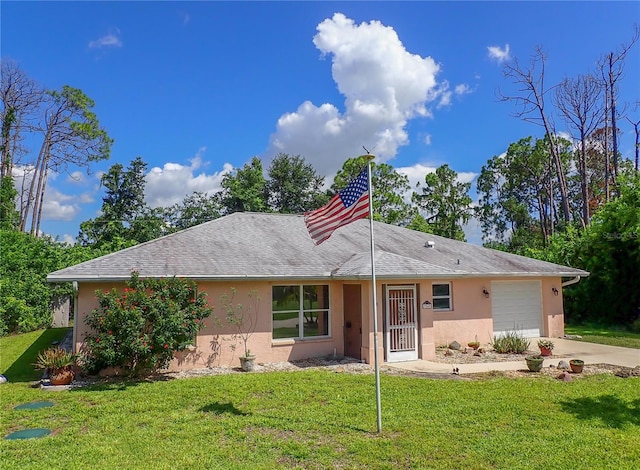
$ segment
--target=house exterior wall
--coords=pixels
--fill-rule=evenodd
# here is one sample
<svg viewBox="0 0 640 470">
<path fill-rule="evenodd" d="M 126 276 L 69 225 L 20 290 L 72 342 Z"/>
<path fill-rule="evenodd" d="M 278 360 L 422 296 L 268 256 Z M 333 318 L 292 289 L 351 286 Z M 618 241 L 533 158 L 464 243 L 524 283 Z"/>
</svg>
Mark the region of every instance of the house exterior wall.
<svg viewBox="0 0 640 470">
<path fill-rule="evenodd" d="M 493 331 L 491 281 L 506 280 L 518 280 L 518 278 L 467 278 L 450 280 L 452 288 L 452 311 L 437 311 L 429 310 L 425 317 L 426 325 L 429 326 L 429 314 L 433 323 L 433 335 L 435 347 L 447 345 L 455 340 L 464 346 L 469 342 L 477 340 L 484 345 L 489 344 L 493 337 Z M 561 278 L 520 278 L 524 280 L 541 280 L 542 316 L 541 323 L 544 337 L 559 337 L 564 335 L 564 320 L 561 283 Z M 431 282 L 439 283 L 448 281 L 439 279 L 434 281 L 430 280 L 421 282 L 422 300 L 431 300 Z M 430 344 L 426 344 L 428 351 L 423 351 L 423 358 L 428 359 L 430 352 Z M 489 298 L 485 297 L 482 291 L 486 288 L 489 292 Z M 557 297 L 552 290 L 553 286 L 558 289 Z"/>
<path fill-rule="evenodd" d="M 194 349 L 178 353 L 175 360 L 169 365 L 169 370 L 178 370 L 222 366 L 239 366 L 239 356 L 245 352 L 241 339 L 232 339 L 235 331 L 229 325 L 225 325 L 225 312 L 221 305 L 220 296 L 225 293 L 230 297 L 232 286 L 237 290 L 233 304 L 242 304 L 246 314 L 251 304 L 248 294 L 251 290 L 256 290 L 260 301 L 255 331 L 249 339 L 248 348 L 257 358 L 257 363 L 269 363 L 294 360 L 335 354 L 339 356 L 344 354 L 342 299 L 342 282 L 288 280 L 280 282 L 198 282 L 198 291 L 207 293 L 209 305 L 214 306 L 214 313 L 205 321 L 206 327 L 199 331 Z M 272 340 L 272 313 L 271 302 L 273 285 L 299 285 L 302 284 L 329 284 L 330 331 L 328 337 L 317 338 Z M 74 332 L 75 351 L 81 350 L 84 336 L 90 331 L 84 320 L 89 313 L 99 306 L 95 294 L 96 290 L 124 289 L 124 283 L 111 283 L 80 283 L 78 293 L 78 314 L 75 319 Z"/>
<path fill-rule="evenodd" d="M 194 350 L 180 352 L 170 366 L 171 370 L 224 366 L 239 366 L 238 358 L 243 352 L 241 341 L 231 339 L 234 331 L 224 324 L 225 313 L 221 306 L 220 296 L 226 292 L 229 296 L 233 286 L 237 291 L 234 303 L 242 303 L 246 310 L 250 304 L 248 292 L 255 289 L 260 299 L 257 325 L 254 333 L 249 340 L 248 347 L 257 357 L 257 363 L 269 363 L 332 355 L 343 356 L 344 346 L 343 281 L 287 281 L 198 282 L 198 290 L 207 294 L 210 305 L 214 307 L 214 314 L 205 322 L 207 326 L 198 333 Z M 483 345 L 491 343 L 493 328 L 491 291 L 487 299 L 483 293 L 483 287 L 490 291 L 491 281 L 502 278 L 463 278 L 459 279 L 439 279 L 378 281 L 376 292 L 378 331 L 378 352 L 381 363 L 385 357 L 384 331 L 385 325 L 385 301 L 384 294 L 386 285 L 416 285 L 419 328 L 418 333 L 418 357 L 425 360 L 434 360 L 436 347 L 448 344 L 454 340 L 464 345 L 476 339 Z M 328 337 L 317 338 L 272 340 L 272 285 L 328 284 L 330 299 L 330 333 Z M 564 335 L 564 323 L 561 278 L 528 278 L 541 280 L 542 302 L 542 325 L 545 337 L 558 337 Z M 74 340 L 76 351 L 81 348 L 84 336 L 89 331 L 83 319 L 98 305 L 94 290 L 124 289 L 124 283 L 104 283 L 87 282 L 78 284 L 77 313 L 74 319 Z M 361 358 L 371 365 L 374 361 L 373 311 L 371 281 L 360 281 L 362 300 L 362 335 Z M 421 307 L 426 300 L 432 303 L 432 283 L 451 282 L 452 310 L 442 311 Z M 553 287 L 559 290 L 554 296 Z"/>
</svg>

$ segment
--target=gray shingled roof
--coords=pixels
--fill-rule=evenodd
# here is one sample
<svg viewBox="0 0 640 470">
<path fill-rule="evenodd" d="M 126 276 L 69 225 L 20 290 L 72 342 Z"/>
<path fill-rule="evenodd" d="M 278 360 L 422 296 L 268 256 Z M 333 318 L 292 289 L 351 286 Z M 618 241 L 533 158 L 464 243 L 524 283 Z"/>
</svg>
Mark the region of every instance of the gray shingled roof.
<svg viewBox="0 0 640 470">
<path fill-rule="evenodd" d="M 132 271 L 138 271 L 142 277 L 166 277 L 175 276 L 213 280 L 305 278 L 312 279 L 332 278 L 351 279 L 370 277 L 371 269 L 369 220 L 362 219 L 339 229 L 324 243 L 315 247 L 305 227 L 303 216 L 259 213 L 236 213 L 145 243 L 48 274 L 48 281 L 117 280 L 129 278 Z M 477 246 L 399 227 L 376 222 L 374 226 L 376 273 L 378 278 L 459 277 L 536 276 L 587 276 L 584 271 Z M 435 242 L 433 249 L 424 246 L 429 239 Z"/>
</svg>

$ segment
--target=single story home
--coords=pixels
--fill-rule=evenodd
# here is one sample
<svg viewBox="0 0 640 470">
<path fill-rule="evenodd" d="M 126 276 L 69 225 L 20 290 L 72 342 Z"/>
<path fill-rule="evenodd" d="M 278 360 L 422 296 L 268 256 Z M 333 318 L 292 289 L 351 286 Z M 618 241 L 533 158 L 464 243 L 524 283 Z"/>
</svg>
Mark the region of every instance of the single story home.
<svg viewBox="0 0 640 470">
<path fill-rule="evenodd" d="M 49 274 L 48 282 L 75 282 L 77 287 L 74 309 L 74 346 L 78 351 L 87 330 L 85 316 L 98 306 L 94 291 L 122 287 L 134 270 L 142 277 L 183 277 L 196 280 L 199 291 L 205 291 L 216 315 L 223 316 L 220 297 L 236 289 L 236 302 L 249 306 L 249 292 L 255 290 L 260 299 L 255 332 L 249 340 L 249 347 L 259 363 L 277 362 L 329 355 L 345 355 L 374 363 L 373 334 L 372 279 L 369 219 L 361 219 L 337 230 L 330 239 L 316 246 L 308 234 L 303 216 L 260 213 L 235 213 L 206 223 Z M 563 287 L 589 274 L 581 270 L 515 255 L 375 221 L 374 226 L 377 312 L 379 335 L 379 357 L 385 362 L 435 358 L 436 347 L 456 340 L 462 344 L 476 340 L 486 344 L 496 335 L 515 330 L 527 337 L 558 337 L 564 334 Z M 232 331 L 211 321 L 198 335 L 193 350 L 180 353 L 170 366 L 176 370 L 236 364 L 241 347 L 229 340 Z"/>
</svg>

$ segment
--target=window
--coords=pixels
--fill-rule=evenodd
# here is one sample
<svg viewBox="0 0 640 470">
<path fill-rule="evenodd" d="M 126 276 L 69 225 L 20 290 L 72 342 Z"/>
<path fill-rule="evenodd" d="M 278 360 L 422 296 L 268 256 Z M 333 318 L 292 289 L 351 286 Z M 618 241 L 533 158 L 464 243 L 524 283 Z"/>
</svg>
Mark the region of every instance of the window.
<svg viewBox="0 0 640 470">
<path fill-rule="evenodd" d="M 292 285 L 288 286 L 272 286 L 272 308 L 273 322 L 272 331 L 273 339 L 296 339 L 329 336 L 329 290 L 328 285 Z"/>
<path fill-rule="evenodd" d="M 451 287 L 450 283 L 444 283 L 440 284 L 432 284 L 432 292 L 433 310 L 451 310 Z"/>
</svg>

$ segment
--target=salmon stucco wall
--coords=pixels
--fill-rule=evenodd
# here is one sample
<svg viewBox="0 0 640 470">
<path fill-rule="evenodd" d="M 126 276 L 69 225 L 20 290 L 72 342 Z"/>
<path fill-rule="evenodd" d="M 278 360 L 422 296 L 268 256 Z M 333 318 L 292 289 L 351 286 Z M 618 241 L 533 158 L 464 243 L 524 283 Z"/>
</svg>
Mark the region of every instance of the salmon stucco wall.
<svg viewBox="0 0 640 470">
<path fill-rule="evenodd" d="M 342 288 L 340 283 L 329 282 L 330 310 L 329 337 L 302 339 L 272 340 L 272 319 L 271 302 L 273 285 L 282 285 L 315 284 L 311 281 L 299 282 L 289 280 L 285 283 L 259 282 L 198 282 L 198 291 L 207 293 L 209 304 L 214 307 L 214 314 L 204 321 L 206 326 L 199 332 L 194 348 L 178 353 L 168 369 L 173 370 L 181 370 L 220 366 L 240 366 L 238 357 L 244 353 L 242 341 L 233 337 L 235 331 L 224 321 L 225 313 L 219 298 L 225 293 L 230 296 L 232 286 L 237 290 L 234 304 L 242 304 L 246 312 L 251 304 L 248 293 L 254 289 L 260 299 L 256 327 L 248 342 L 248 347 L 257 357 L 257 363 L 270 363 L 336 354 L 340 357 L 344 352 L 342 302 Z M 83 318 L 99 305 L 94 294 L 96 290 L 124 289 L 124 283 L 79 283 L 77 302 L 78 308 L 74 326 L 74 342 L 76 351 L 80 350 L 85 335 L 89 330 Z M 319 280 L 316 284 L 328 284 Z"/>
<path fill-rule="evenodd" d="M 563 303 L 562 278 L 544 278 L 542 281 L 543 315 L 543 320 L 544 336 L 552 338 L 560 338 L 564 336 L 564 316 Z"/>
<path fill-rule="evenodd" d="M 432 293 L 432 284 L 450 283 L 451 301 L 451 311 L 429 309 L 428 315 L 432 317 L 433 333 L 433 340 L 435 347 L 447 345 L 455 340 L 464 346 L 469 342 L 478 340 L 481 344 L 488 344 L 491 340 L 493 324 L 490 298 L 486 298 L 482 289 L 489 289 L 490 283 L 487 279 L 471 278 L 451 279 L 426 280 L 421 283 L 422 301 L 428 300 L 433 302 Z"/>
</svg>

